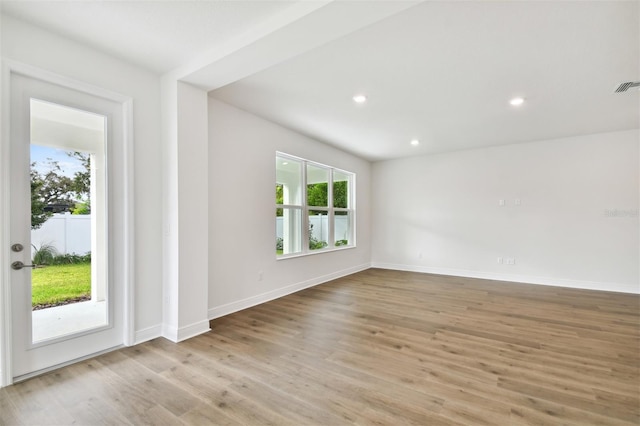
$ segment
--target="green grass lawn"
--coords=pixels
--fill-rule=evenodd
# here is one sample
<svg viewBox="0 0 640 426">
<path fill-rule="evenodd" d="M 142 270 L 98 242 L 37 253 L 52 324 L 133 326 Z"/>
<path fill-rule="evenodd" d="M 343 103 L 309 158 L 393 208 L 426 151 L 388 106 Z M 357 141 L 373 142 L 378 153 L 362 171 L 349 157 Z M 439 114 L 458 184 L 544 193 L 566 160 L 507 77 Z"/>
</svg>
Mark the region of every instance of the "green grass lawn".
<svg viewBox="0 0 640 426">
<path fill-rule="evenodd" d="M 40 268 L 35 268 L 32 272 L 32 306 L 55 303 L 67 300 L 90 295 L 91 289 L 91 263 L 81 263 L 79 264 L 53 265 Z"/>
</svg>

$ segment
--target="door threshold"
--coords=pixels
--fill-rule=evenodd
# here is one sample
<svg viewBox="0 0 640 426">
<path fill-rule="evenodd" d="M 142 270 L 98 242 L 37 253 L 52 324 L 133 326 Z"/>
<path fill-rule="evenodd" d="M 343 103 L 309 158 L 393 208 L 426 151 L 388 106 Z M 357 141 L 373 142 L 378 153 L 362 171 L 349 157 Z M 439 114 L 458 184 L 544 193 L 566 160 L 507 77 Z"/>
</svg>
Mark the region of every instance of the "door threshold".
<svg viewBox="0 0 640 426">
<path fill-rule="evenodd" d="M 91 359 L 96 357 L 125 347 L 123 344 L 110 348 L 85 356 L 81 357 L 62 363 L 46 368 L 22 375 L 13 378 L 12 384 L 16 384 L 27 380 L 53 371 L 85 360 Z"/>
</svg>

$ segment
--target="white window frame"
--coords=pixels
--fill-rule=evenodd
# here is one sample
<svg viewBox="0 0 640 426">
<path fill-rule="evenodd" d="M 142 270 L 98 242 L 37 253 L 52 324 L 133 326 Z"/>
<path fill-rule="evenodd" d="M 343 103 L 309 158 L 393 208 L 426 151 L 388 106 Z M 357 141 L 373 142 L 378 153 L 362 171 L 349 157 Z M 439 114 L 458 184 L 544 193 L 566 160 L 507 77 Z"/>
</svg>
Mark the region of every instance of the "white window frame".
<svg viewBox="0 0 640 426">
<path fill-rule="evenodd" d="M 277 151 L 276 158 L 287 159 L 301 163 L 301 204 L 276 204 L 274 208 L 297 210 L 301 212 L 300 228 L 299 232 L 301 240 L 301 251 L 287 254 L 276 254 L 276 259 L 280 260 L 335 251 L 350 249 L 356 247 L 356 201 L 355 192 L 356 174 L 352 172 Z M 309 206 L 307 198 L 307 169 L 309 165 L 328 170 L 327 195 L 327 206 Z M 328 235 L 327 247 L 313 250 L 309 248 L 309 211 L 327 211 Z M 348 199 L 347 208 L 337 208 L 333 206 L 333 181 L 335 171 L 349 176 Z M 335 246 L 335 212 L 348 212 L 349 222 L 349 234 L 347 237 L 348 245 Z"/>
</svg>

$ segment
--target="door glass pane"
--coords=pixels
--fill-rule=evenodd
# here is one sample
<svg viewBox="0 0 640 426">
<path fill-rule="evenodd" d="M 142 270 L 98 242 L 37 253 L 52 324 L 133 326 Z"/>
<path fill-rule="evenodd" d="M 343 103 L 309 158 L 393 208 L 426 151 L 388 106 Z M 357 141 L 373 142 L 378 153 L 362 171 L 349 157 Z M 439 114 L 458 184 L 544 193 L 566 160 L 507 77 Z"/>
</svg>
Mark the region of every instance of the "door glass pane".
<svg viewBox="0 0 640 426">
<path fill-rule="evenodd" d="M 309 210 L 309 250 L 318 250 L 328 246 L 328 212 L 323 210 Z"/>
<path fill-rule="evenodd" d="M 31 274 L 32 338 L 33 343 L 65 336 L 108 325 L 106 251 L 105 141 L 106 117 L 99 115 L 31 98 L 30 105 L 30 126 L 31 230 L 31 246 L 32 263 L 36 265 Z"/>
<path fill-rule="evenodd" d="M 334 214 L 334 242 L 335 246 L 344 246 L 348 245 L 353 243 L 349 241 L 351 233 L 351 217 L 350 212 L 346 211 L 335 211 Z"/>
</svg>

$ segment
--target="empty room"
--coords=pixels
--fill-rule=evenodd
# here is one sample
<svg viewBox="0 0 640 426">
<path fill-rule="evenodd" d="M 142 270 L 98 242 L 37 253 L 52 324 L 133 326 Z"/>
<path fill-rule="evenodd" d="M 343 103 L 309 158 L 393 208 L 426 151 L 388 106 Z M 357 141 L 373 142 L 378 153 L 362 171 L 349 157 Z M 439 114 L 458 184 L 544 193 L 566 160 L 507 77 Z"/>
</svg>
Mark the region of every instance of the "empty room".
<svg viewBox="0 0 640 426">
<path fill-rule="evenodd" d="M 368 0 L 34 1 L 0 0 L 0 218 L 0 425 L 205 425 L 638 425 L 640 417 L 640 1 L 414 1 Z"/>
</svg>

